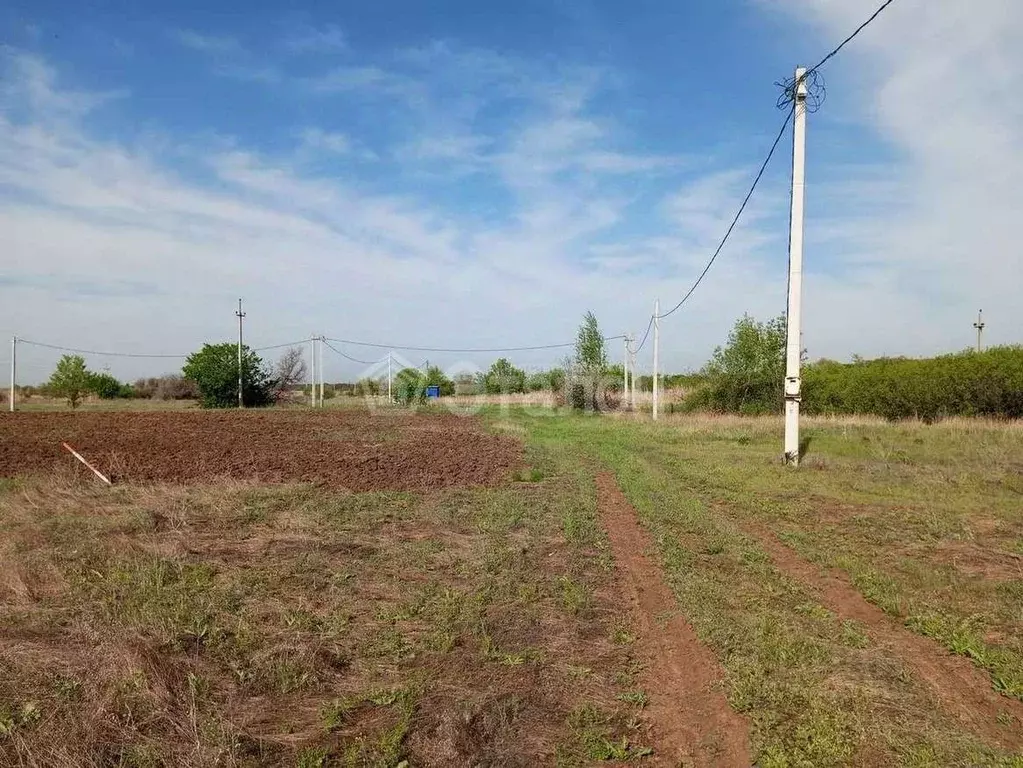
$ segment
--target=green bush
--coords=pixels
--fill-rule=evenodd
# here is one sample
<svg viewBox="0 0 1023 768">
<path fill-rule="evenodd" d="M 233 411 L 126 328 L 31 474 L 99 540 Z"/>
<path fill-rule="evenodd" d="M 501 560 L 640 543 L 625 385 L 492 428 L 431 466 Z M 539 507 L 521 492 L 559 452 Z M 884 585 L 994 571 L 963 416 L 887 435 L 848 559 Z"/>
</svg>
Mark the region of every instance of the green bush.
<svg viewBox="0 0 1023 768">
<path fill-rule="evenodd" d="M 929 421 L 951 416 L 1023 417 L 1023 346 L 995 347 L 981 353 L 970 351 L 924 359 L 884 358 L 868 361 L 859 360 L 846 364 L 826 360 L 805 366 L 803 373 L 803 410 L 811 414 L 876 414 L 889 419 L 918 418 Z"/>
<path fill-rule="evenodd" d="M 134 389 L 129 385 L 123 384 L 110 374 L 105 372 L 100 373 L 90 373 L 88 381 L 88 391 L 103 399 L 130 398 L 134 396 Z"/>
<path fill-rule="evenodd" d="M 89 387 L 92 374 L 87 370 L 84 358 L 79 355 L 64 355 L 58 362 L 47 385 L 50 392 L 55 396 L 64 398 L 72 409 L 76 409 L 83 396 L 89 392 Z"/>
<path fill-rule="evenodd" d="M 232 343 L 205 344 L 201 350 L 189 356 L 182 371 L 185 378 L 194 381 L 199 390 L 201 408 L 217 408 L 234 407 L 238 405 L 238 357 L 237 346 Z M 242 360 L 244 405 L 248 407 L 259 407 L 271 405 L 274 401 L 274 383 L 264 367 L 261 359 L 248 346 L 243 346 Z"/>
</svg>

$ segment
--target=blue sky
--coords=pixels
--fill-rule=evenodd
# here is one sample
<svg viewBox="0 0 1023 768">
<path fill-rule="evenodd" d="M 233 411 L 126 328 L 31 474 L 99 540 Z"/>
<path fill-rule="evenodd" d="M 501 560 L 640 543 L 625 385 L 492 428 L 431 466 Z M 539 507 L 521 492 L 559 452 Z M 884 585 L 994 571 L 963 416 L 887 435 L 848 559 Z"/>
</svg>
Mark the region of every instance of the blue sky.
<svg viewBox="0 0 1023 768">
<path fill-rule="evenodd" d="M 654 297 L 670 306 L 684 292 L 721 236 L 784 116 L 775 109 L 775 81 L 822 56 L 874 9 L 876 0 L 704 0 L 697 2 L 588 2 L 307 4 L 288 10 L 271 3 L 79 3 L 14 1 L 0 10 L 0 230 L 8 235 L 0 265 L 0 333 L 76 347 L 177 354 L 232 335 L 235 297 L 247 299 L 249 339 L 259 347 L 323 333 L 329 336 L 430 346 L 515 346 L 570 341 L 583 311 L 593 309 L 608 334 L 643 331 Z M 1023 282 L 1023 261 L 1014 245 L 1023 122 L 1012 91 L 1023 66 L 1014 41 L 1023 28 L 1023 11 L 1009 0 L 980 0 L 984 13 L 901 0 L 827 68 L 828 102 L 809 122 L 805 342 L 812 356 L 924 354 L 966 347 L 977 306 L 986 308 L 990 342 L 1018 342 L 1023 310 L 1011 285 Z M 699 366 L 743 311 L 765 318 L 784 310 L 790 141 L 787 137 L 744 221 L 692 303 L 664 323 L 664 359 L 671 370 Z M 174 368 L 173 361 L 97 358 L 89 362 L 125 377 Z M 26 380 L 45 378 L 54 355 L 26 347 L 23 359 Z M 433 356 L 444 365 L 488 366 L 493 355 Z M 360 368 L 335 357 L 327 374 L 350 379 Z M 517 354 L 525 366 L 549 365 L 558 353 Z M 965 106 L 978 97 L 1000 108 L 971 113 Z M 991 72 L 979 85 L 969 71 Z"/>
</svg>

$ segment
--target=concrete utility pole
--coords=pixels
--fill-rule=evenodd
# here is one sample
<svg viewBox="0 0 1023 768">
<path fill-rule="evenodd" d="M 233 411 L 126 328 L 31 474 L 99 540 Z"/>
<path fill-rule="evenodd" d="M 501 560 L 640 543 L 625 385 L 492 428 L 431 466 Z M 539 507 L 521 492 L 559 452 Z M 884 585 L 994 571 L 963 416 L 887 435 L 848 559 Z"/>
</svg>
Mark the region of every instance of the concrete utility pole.
<svg viewBox="0 0 1023 768">
<path fill-rule="evenodd" d="M 653 341 L 654 345 L 653 356 L 652 402 L 652 416 L 653 420 L 658 420 L 659 402 L 659 305 L 659 299 L 656 299 L 653 318 Z"/>
<path fill-rule="evenodd" d="M 392 355 L 390 351 L 388 353 L 388 366 L 387 389 L 387 394 L 388 402 L 392 402 Z"/>
<path fill-rule="evenodd" d="M 10 382 L 9 399 L 9 409 L 11 413 L 15 411 L 16 364 L 17 337 L 12 337 L 11 352 Z"/>
<path fill-rule="evenodd" d="M 801 397 L 801 311 L 804 211 L 805 152 L 807 100 L 806 69 L 798 66 L 795 71 L 795 89 L 790 234 L 787 323 L 786 373 L 784 384 L 785 412 L 784 462 L 795 466 L 799 465 L 799 421 Z"/>
<path fill-rule="evenodd" d="M 985 324 L 983 321 L 982 310 L 979 310 L 978 315 L 978 320 L 972 325 L 977 331 L 977 346 L 976 348 L 978 353 L 982 352 L 982 335 Z"/>
<path fill-rule="evenodd" d="M 636 372 L 637 368 L 636 363 L 636 352 L 634 348 L 634 336 L 630 335 L 629 340 L 630 362 L 631 377 L 630 384 L 630 401 L 633 412 L 636 408 Z"/>
<path fill-rule="evenodd" d="M 316 404 L 316 338 L 314 334 L 310 338 L 310 367 L 309 371 L 310 375 L 310 406 L 315 408 Z"/>
<path fill-rule="evenodd" d="M 238 318 L 239 327 L 238 328 L 238 346 L 237 350 L 238 362 L 238 408 L 244 408 L 243 397 L 243 320 L 245 314 L 242 310 L 242 298 L 238 299 L 238 309 L 235 314 Z"/>
<path fill-rule="evenodd" d="M 628 400 L 629 392 L 629 339 L 628 334 L 623 334 L 624 353 L 623 360 L 623 381 L 622 404 L 623 411 Z"/>
<path fill-rule="evenodd" d="M 320 337 L 318 370 L 319 374 L 319 406 L 323 408 L 324 402 L 324 377 L 323 350 L 325 343 L 325 337 L 321 335 Z"/>
</svg>

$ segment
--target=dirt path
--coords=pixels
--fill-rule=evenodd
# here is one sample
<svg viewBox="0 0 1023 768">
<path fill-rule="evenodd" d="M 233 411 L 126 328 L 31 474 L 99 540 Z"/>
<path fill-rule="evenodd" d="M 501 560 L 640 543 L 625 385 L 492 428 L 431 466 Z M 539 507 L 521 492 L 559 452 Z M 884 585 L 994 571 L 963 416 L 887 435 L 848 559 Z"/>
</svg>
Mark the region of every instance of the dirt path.
<svg viewBox="0 0 1023 768">
<path fill-rule="evenodd" d="M 963 657 L 952 655 L 933 641 L 897 624 L 878 607 L 870 603 L 837 572 L 821 568 L 802 558 L 767 529 L 746 525 L 745 530 L 760 541 L 778 568 L 805 585 L 819 592 L 822 603 L 844 619 L 852 619 L 862 623 L 871 639 L 893 656 L 899 659 L 930 688 L 937 706 L 954 716 L 972 731 L 1008 749 L 1023 748 L 1023 702 L 1001 695 L 993 690 L 990 676 Z M 997 722 L 1000 715 L 1013 717 L 1016 722 L 1004 724 Z"/>
<path fill-rule="evenodd" d="M 653 726 L 657 762 L 662 765 L 711 766 L 751 766 L 748 723 L 729 706 L 720 686 L 721 674 L 717 659 L 697 638 L 692 628 L 677 612 L 677 604 L 655 560 L 647 554 L 653 550 L 653 539 L 639 523 L 635 510 L 621 492 L 613 476 L 602 472 L 596 479 L 600 512 L 611 543 L 622 592 L 632 604 L 633 622 L 638 632 L 636 651 L 645 668 L 640 678 L 649 698 L 646 714 Z"/>
</svg>

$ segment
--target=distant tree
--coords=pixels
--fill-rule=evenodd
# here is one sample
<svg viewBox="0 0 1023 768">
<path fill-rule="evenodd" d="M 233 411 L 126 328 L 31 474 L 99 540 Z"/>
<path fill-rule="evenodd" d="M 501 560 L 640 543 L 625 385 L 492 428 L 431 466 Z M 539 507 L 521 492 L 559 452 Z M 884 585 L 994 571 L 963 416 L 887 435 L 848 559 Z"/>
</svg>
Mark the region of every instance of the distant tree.
<svg viewBox="0 0 1023 768">
<path fill-rule="evenodd" d="M 604 340 L 595 315 L 589 310 L 585 315 L 582 323 L 578 331 L 575 349 L 575 363 L 581 371 L 589 375 L 597 375 L 602 374 L 607 365 L 607 357 Z"/>
<path fill-rule="evenodd" d="M 482 379 L 484 390 L 487 394 L 504 394 L 525 392 L 526 387 L 526 375 L 524 371 L 514 366 L 505 358 L 501 358 L 494 362 Z"/>
<path fill-rule="evenodd" d="M 298 346 L 288 348 L 277 361 L 272 378 L 275 399 L 279 401 L 285 397 L 293 389 L 304 382 L 306 378 L 307 370 L 303 355 L 303 350 Z"/>
<path fill-rule="evenodd" d="M 90 372 L 88 382 L 88 391 L 103 399 L 128 398 L 132 397 L 134 393 L 131 387 L 127 384 L 123 384 L 113 376 L 106 372 Z"/>
<path fill-rule="evenodd" d="M 439 387 L 439 394 L 442 396 L 449 396 L 455 394 L 455 386 L 454 381 L 447 376 L 438 366 L 429 366 L 427 369 L 424 382 L 424 387 L 435 386 Z"/>
<path fill-rule="evenodd" d="M 602 387 L 604 375 L 607 365 L 607 357 L 604 339 L 595 315 L 588 310 L 577 333 L 573 374 L 568 389 L 568 401 L 573 408 L 599 410 L 601 406 Z"/>
<path fill-rule="evenodd" d="M 182 371 L 185 377 L 194 381 L 199 389 L 201 408 L 221 408 L 237 406 L 238 368 L 237 346 L 230 342 L 217 344 L 205 344 L 201 350 L 190 355 Z M 274 381 L 264 368 L 262 360 L 248 346 L 243 346 L 242 363 L 244 405 L 250 407 L 267 406 L 273 402 Z"/>
<path fill-rule="evenodd" d="M 786 322 L 784 315 L 761 323 L 746 314 L 738 320 L 730 333 L 725 346 L 716 348 L 711 359 L 702 370 L 708 384 L 694 398 L 694 404 L 706 406 L 716 410 L 749 414 L 779 412 L 783 406 L 783 381 L 785 368 Z"/>
<path fill-rule="evenodd" d="M 78 355 L 64 355 L 58 362 L 56 367 L 48 382 L 49 389 L 55 396 L 64 398 L 72 409 L 76 409 L 83 395 L 89 391 L 90 375 L 83 357 Z"/>
</svg>

